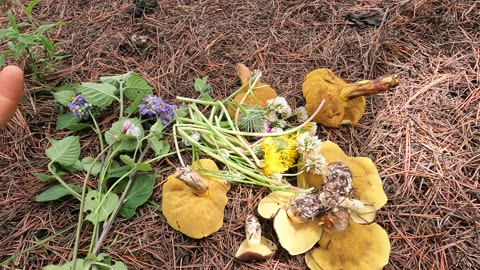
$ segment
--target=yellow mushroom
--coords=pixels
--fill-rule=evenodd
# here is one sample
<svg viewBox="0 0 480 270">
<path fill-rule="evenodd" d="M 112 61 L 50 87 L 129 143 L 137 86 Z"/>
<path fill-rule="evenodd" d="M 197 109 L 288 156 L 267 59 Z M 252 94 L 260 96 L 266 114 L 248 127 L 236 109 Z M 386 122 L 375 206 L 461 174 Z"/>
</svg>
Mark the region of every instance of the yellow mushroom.
<svg viewBox="0 0 480 270">
<path fill-rule="evenodd" d="M 302 89 L 306 102 L 305 108 L 310 115 L 317 109 L 322 100 L 325 100 L 325 104 L 316 116 L 313 121 L 327 127 L 338 127 L 342 124 L 349 124 L 353 125 L 357 123 L 364 113 L 366 102 L 365 95 L 373 95 L 385 91 L 398 85 L 399 81 L 398 76 L 394 75 L 386 76 L 381 77 L 375 80 L 365 80 L 350 84 L 339 78 L 329 69 L 321 68 L 313 71 L 307 74 L 302 86 Z"/>
<path fill-rule="evenodd" d="M 245 230 L 246 235 L 246 239 L 242 243 L 239 248 L 235 256 L 237 260 L 245 262 L 252 261 L 258 261 L 265 260 L 269 258 L 274 254 L 278 247 L 271 241 L 261 235 L 261 226 L 257 218 L 253 215 L 249 215 L 246 219 Z"/>
<path fill-rule="evenodd" d="M 228 200 L 226 194 L 229 189 L 229 185 L 225 183 L 213 173 L 219 169 L 211 159 L 202 159 L 197 161 L 193 164 L 191 169 L 183 169 L 174 175 L 169 176 L 163 187 L 162 196 L 162 211 L 168 222 L 172 227 L 190 237 L 198 239 L 205 237 L 219 230 L 223 226 L 224 209 Z M 188 179 L 192 181 L 187 185 L 184 181 Z"/>
<path fill-rule="evenodd" d="M 261 82 L 257 82 L 254 87 L 250 94 L 244 100 L 243 104 L 248 105 L 254 107 L 258 107 L 265 108 L 268 100 L 276 98 L 278 96 L 275 90 L 268 85 Z M 250 87 L 249 83 L 251 75 L 251 71 L 243 64 L 237 64 L 236 69 L 238 75 L 242 84 L 242 90 L 235 96 L 231 105 L 228 109 L 230 117 L 234 118 L 236 111 L 237 107 L 234 103 L 240 103 L 244 97 L 247 91 Z"/>
<path fill-rule="evenodd" d="M 350 157 L 345 154 L 338 145 L 330 141 L 325 141 L 320 144 L 319 153 L 324 157 L 327 163 L 332 163 L 338 161 L 344 162 L 348 167 L 352 173 L 352 184 L 355 196 L 356 199 L 367 204 L 372 204 L 374 209 L 377 210 L 381 208 L 387 201 L 387 197 L 383 189 L 382 182 L 375 165 L 372 160 L 366 157 Z M 324 182 L 324 176 L 320 174 L 315 174 L 306 172 L 298 177 L 298 186 L 303 188 L 318 187 L 322 186 Z M 372 208 L 368 207 L 359 212 L 360 215 L 364 214 L 369 216 Z M 366 221 L 371 218 L 365 217 Z"/>
<path fill-rule="evenodd" d="M 318 243 L 319 247 L 313 249 L 305 255 L 305 260 L 309 268 L 313 270 L 332 270 L 345 269 L 368 270 L 381 270 L 388 263 L 390 250 L 391 248 L 387 233 L 382 227 L 375 223 L 367 225 L 362 225 L 351 222 L 347 229 L 340 232 L 332 231 L 325 229 Z"/>
<path fill-rule="evenodd" d="M 304 253 L 311 249 L 317 242 L 319 240 L 322 233 L 322 226 L 316 221 L 309 221 L 300 219 L 288 213 L 288 206 L 291 199 L 296 195 L 296 193 L 275 191 L 263 198 L 258 205 L 258 211 L 261 216 L 267 219 L 273 218 L 274 222 L 274 227 L 281 246 L 285 249 L 292 255 L 296 255 Z"/>
</svg>

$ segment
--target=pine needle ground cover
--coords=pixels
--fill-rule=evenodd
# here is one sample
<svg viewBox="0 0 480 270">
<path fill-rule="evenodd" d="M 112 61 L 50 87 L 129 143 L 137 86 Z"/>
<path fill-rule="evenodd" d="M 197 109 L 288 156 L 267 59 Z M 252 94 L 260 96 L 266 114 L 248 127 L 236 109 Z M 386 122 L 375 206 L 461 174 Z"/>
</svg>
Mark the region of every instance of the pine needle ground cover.
<svg viewBox="0 0 480 270">
<path fill-rule="evenodd" d="M 38 269 L 42 266 L 63 263 L 71 259 L 79 208 L 74 198 L 66 198 L 47 204 L 36 202 L 35 197 L 49 187 L 32 174 L 46 173 L 49 161 L 44 151 L 51 146 L 50 139 L 62 140 L 70 131 L 56 131 L 59 108 L 49 91 L 49 87 L 81 82 L 96 82 L 101 76 L 112 76 L 132 71 L 144 78 L 165 103 L 174 104 L 177 96 L 197 97 L 193 79 L 207 77 L 212 89 L 211 96 L 222 100 L 241 86 L 234 67 L 239 62 L 262 72 L 262 81 L 273 87 L 294 107 L 303 106 L 302 83 L 307 73 L 320 67 L 330 68 L 340 77 L 349 82 L 376 78 L 386 74 L 399 74 L 401 84 L 392 90 L 367 98 L 365 113 L 355 126 L 342 126 L 337 129 L 318 126 L 319 139 L 335 141 L 348 156 L 369 157 L 377 167 L 388 201 L 377 213 L 375 221 L 386 230 L 391 243 L 390 259 L 385 269 L 475 269 L 480 263 L 479 243 L 480 231 L 480 126 L 479 50 L 480 6 L 476 1 L 212 1 L 158 1 L 158 5 L 143 1 L 57 1 L 43 0 L 34 7 L 32 14 L 39 24 L 66 22 L 47 31 L 48 38 L 59 45 L 65 57 L 54 62 L 55 70 L 45 74 L 46 84 L 27 76 L 25 97 L 14 118 L 0 133 L 0 262 L 19 254 L 3 268 L 8 269 Z M 194 240 L 171 228 L 161 211 L 162 187 L 171 171 L 161 171 L 178 163 L 176 157 L 168 157 L 155 166 L 161 173 L 156 177 L 150 203 L 138 208 L 133 219 L 116 219 L 104 241 L 104 250 L 116 261 L 131 269 L 306 269 L 305 256 L 292 256 L 282 247 L 268 261 L 244 264 L 234 259 L 235 253 L 245 238 L 245 218 L 255 211 L 261 199 L 270 193 L 269 189 L 233 184 L 227 194 L 229 200 L 225 208 L 222 228 L 207 238 Z M 93 225 L 86 223 L 79 239 L 80 255 L 87 253 Z M 95 138 L 79 131 L 82 153 L 94 155 Z M 15 4 L 0 3 L 1 14 L 11 13 L 19 22 L 27 16 Z M 113 107 L 97 124 L 107 131 L 114 121 L 119 107 Z M 262 235 L 268 239 L 278 241 L 272 223 L 261 219 Z M 382 11 L 378 20 L 357 16 L 365 11 Z M 81 179 L 72 175 L 68 183 L 82 184 Z M 8 17 L 0 17 L 1 28 L 8 26 Z M 45 239 L 40 248 L 28 249 Z M 2 51 L 9 45 L 2 43 Z M 65 233 L 51 237 L 65 229 Z"/>
</svg>

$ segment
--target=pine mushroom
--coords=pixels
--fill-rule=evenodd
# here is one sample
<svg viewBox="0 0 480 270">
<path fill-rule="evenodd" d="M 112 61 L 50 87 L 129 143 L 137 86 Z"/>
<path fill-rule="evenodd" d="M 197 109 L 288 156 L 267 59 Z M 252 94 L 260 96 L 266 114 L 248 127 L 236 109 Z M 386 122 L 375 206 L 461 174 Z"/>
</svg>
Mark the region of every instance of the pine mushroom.
<svg viewBox="0 0 480 270">
<path fill-rule="evenodd" d="M 231 118 L 235 117 L 237 107 L 234 103 L 239 103 L 243 100 L 243 104 L 253 107 L 258 107 L 265 108 L 268 100 L 276 98 L 278 96 L 276 92 L 273 88 L 266 84 L 259 81 L 254 85 L 253 89 L 250 94 L 246 98 L 247 91 L 250 87 L 249 83 L 251 75 L 251 71 L 245 65 L 240 63 L 236 67 L 236 71 L 239 77 L 242 84 L 242 88 L 240 92 L 234 97 L 231 105 L 229 106 L 228 111 Z"/>
<path fill-rule="evenodd" d="M 310 115 L 316 110 L 321 102 L 325 99 L 325 104 L 313 120 L 323 126 L 336 128 L 343 124 L 356 124 L 365 112 L 366 100 L 364 96 L 371 95 L 386 91 L 398 85 L 399 80 L 397 75 L 384 76 L 374 80 L 365 80 L 350 84 L 339 78 L 329 69 L 321 68 L 313 71 L 307 74 L 302 86 L 302 89 L 306 102 L 305 108 Z"/>
<path fill-rule="evenodd" d="M 182 168 L 173 175 L 169 176 L 163 187 L 162 196 L 162 211 L 168 222 L 173 228 L 192 238 L 199 239 L 207 236 L 219 230 L 223 224 L 224 210 L 228 199 L 226 195 L 230 186 L 213 173 L 219 169 L 211 159 L 202 159 L 195 162 L 191 168 Z"/>
<path fill-rule="evenodd" d="M 245 262 L 252 261 L 260 261 L 265 260 L 269 258 L 274 254 L 277 249 L 276 245 L 271 241 L 261 235 L 261 226 L 257 218 L 253 215 L 249 215 L 246 219 L 245 230 L 246 235 L 246 239 L 242 242 L 235 256 L 237 260 Z"/>
</svg>

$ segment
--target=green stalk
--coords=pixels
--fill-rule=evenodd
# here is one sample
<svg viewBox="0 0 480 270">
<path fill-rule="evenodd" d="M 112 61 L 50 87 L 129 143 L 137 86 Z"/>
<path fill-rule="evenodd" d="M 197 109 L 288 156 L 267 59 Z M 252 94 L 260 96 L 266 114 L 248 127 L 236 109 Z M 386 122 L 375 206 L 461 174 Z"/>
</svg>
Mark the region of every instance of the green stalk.
<svg viewBox="0 0 480 270">
<path fill-rule="evenodd" d="M 52 161 L 48 163 L 47 167 L 52 174 L 59 183 L 73 195 L 76 199 L 81 200 L 81 198 L 80 194 L 79 194 L 69 186 L 68 185 L 56 172 L 54 167 L 53 166 L 54 161 Z"/>
</svg>

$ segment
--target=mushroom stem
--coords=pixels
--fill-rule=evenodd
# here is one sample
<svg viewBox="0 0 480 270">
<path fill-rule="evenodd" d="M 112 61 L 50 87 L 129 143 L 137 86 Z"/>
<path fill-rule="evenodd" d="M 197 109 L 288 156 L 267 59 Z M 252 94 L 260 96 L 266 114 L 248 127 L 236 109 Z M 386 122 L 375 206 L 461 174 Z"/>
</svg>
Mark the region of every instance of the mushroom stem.
<svg viewBox="0 0 480 270">
<path fill-rule="evenodd" d="M 393 75 L 383 76 L 378 78 L 374 80 L 366 80 L 350 84 L 341 89 L 341 94 L 349 99 L 361 96 L 372 95 L 389 90 L 390 89 L 397 86 L 399 83 L 399 79 L 398 75 Z"/>
<path fill-rule="evenodd" d="M 364 208 L 365 205 L 360 201 L 355 199 L 351 199 L 346 197 L 340 197 L 339 199 L 340 201 L 338 205 L 339 206 L 348 209 L 356 211 L 358 211 Z"/>
<path fill-rule="evenodd" d="M 176 171 L 173 176 L 177 178 L 187 185 L 189 187 L 197 194 L 202 194 L 207 192 L 208 190 L 208 184 L 198 173 L 198 172 L 190 168 L 186 167 L 181 167 L 176 169 Z"/>
<path fill-rule="evenodd" d="M 255 216 L 251 215 L 250 215 L 246 217 L 245 231 L 246 235 L 246 239 L 249 245 L 251 246 L 255 245 L 259 245 L 261 241 L 261 226 L 258 220 Z"/>
</svg>

